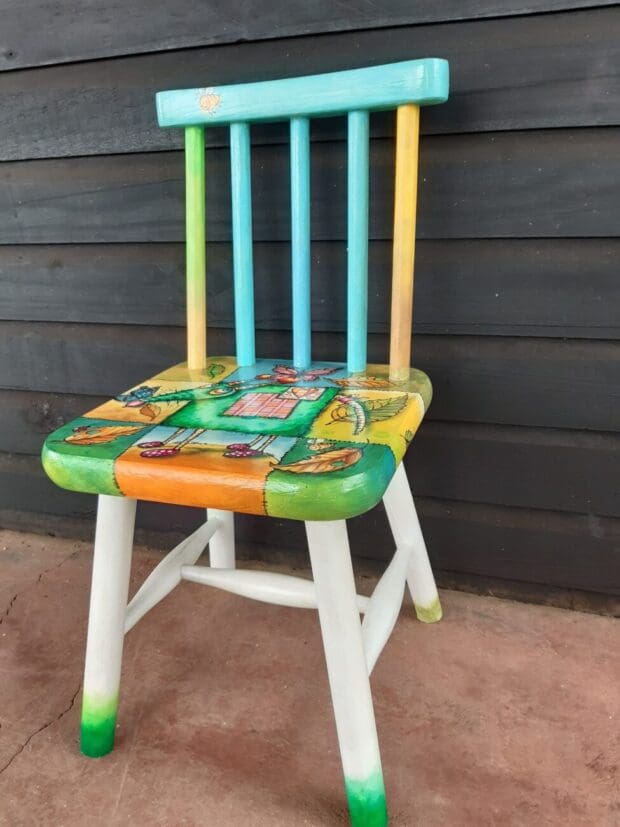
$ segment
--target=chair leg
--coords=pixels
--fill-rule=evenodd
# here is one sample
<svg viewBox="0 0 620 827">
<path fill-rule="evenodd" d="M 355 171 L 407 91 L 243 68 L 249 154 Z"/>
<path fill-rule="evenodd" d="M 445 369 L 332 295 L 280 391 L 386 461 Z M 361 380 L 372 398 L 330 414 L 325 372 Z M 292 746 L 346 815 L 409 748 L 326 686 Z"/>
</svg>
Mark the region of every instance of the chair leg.
<svg viewBox="0 0 620 827">
<path fill-rule="evenodd" d="M 215 509 L 207 509 L 207 519 L 216 519 L 220 524 L 215 534 L 211 539 L 209 543 L 209 560 L 211 568 L 221 568 L 234 569 L 236 564 L 235 545 L 234 518 L 234 512 Z"/>
<path fill-rule="evenodd" d="M 397 548 L 403 545 L 411 546 L 411 552 L 407 580 L 418 620 L 428 623 L 438 622 L 442 616 L 442 610 L 435 581 L 410 487 L 403 464 L 401 462 L 384 496 L 384 504 Z"/>
<path fill-rule="evenodd" d="M 101 494 L 98 499 L 98 505 L 84 679 L 80 748 L 82 753 L 90 757 L 102 757 L 113 748 L 116 722 L 127 602 L 136 507 L 136 500 Z"/>
<path fill-rule="evenodd" d="M 387 823 L 387 812 L 380 756 L 370 687 L 363 645 L 360 618 L 356 600 L 356 592 L 345 521 L 306 522 L 306 528 L 331 692 L 352 827 L 384 827 Z"/>
</svg>

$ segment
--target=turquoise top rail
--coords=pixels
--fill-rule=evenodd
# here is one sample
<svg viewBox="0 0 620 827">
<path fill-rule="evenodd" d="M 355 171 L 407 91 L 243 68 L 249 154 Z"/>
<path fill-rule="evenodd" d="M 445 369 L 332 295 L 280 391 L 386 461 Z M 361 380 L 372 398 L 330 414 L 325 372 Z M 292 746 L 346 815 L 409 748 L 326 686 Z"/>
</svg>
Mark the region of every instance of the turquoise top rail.
<svg viewBox="0 0 620 827">
<path fill-rule="evenodd" d="M 185 127 L 195 125 L 220 125 L 238 121 L 246 122 L 343 114 L 353 110 L 373 110 L 388 109 L 408 103 L 421 106 L 442 103 L 447 100 L 449 88 L 449 69 L 447 60 L 436 58 L 427 58 L 372 67 L 276 80 L 223 86 L 159 92 L 156 96 L 158 122 L 161 127 Z"/>
</svg>

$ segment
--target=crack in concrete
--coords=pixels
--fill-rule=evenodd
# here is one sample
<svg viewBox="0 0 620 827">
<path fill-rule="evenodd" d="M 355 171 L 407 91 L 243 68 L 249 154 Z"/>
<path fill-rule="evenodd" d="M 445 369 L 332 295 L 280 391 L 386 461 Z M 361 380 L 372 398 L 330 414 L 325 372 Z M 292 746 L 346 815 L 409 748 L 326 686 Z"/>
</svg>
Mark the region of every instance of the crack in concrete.
<svg viewBox="0 0 620 827">
<path fill-rule="evenodd" d="M 43 724 L 28 736 L 25 741 L 21 744 L 5 764 L 0 769 L 0 775 L 4 773 L 37 735 L 45 730 L 55 723 L 61 720 L 73 707 L 78 694 L 81 688 L 81 681 L 75 692 L 72 696 L 69 703 L 57 716 Z M 29 583 L 23 588 L 12 596 L 5 610 L 0 618 L 0 625 L 6 620 L 18 598 L 30 589 L 35 588 L 40 583 L 46 574 L 61 567 L 67 562 L 77 556 L 78 552 L 73 551 L 58 563 L 45 569 L 40 572 L 35 580 Z"/>
<path fill-rule="evenodd" d="M 0 626 L 4 622 L 9 615 L 17 599 L 25 592 L 32 588 L 36 587 L 41 581 L 45 574 L 59 568 L 71 559 L 75 558 L 79 552 L 74 551 L 64 558 L 58 563 L 45 569 L 39 573 L 36 580 L 27 584 L 24 588 L 12 596 L 4 612 L 0 617 Z"/>
<path fill-rule="evenodd" d="M 17 593 L 12 596 L 6 609 L 2 616 L 0 618 L 0 626 L 6 617 L 8 617 L 14 603 L 18 597 L 19 593 Z M 30 583 L 28 587 L 31 585 Z"/>
<path fill-rule="evenodd" d="M 61 720 L 64 716 L 70 712 L 74 705 L 81 688 L 81 682 L 72 696 L 68 705 L 55 717 L 51 720 L 46 722 L 29 735 L 26 739 L 17 749 L 5 764 L 0 769 L 0 776 L 9 768 L 15 760 L 24 750 L 36 736 L 54 724 Z"/>
</svg>

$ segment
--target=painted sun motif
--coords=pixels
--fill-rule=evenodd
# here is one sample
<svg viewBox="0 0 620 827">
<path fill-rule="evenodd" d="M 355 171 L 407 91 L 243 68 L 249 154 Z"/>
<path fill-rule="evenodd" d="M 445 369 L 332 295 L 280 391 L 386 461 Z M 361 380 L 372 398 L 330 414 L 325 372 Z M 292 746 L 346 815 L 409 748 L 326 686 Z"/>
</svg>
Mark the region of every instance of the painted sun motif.
<svg viewBox="0 0 620 827">
<path fill-rule="evenodd" d="M 219 107 L 220 101 L 220 95 L 216 93 L 214 89 L 204 89 L 201 93 L 199 99 L 199 104 L 201 111 L 209 113 L 214 111 Z"/>
</svg>

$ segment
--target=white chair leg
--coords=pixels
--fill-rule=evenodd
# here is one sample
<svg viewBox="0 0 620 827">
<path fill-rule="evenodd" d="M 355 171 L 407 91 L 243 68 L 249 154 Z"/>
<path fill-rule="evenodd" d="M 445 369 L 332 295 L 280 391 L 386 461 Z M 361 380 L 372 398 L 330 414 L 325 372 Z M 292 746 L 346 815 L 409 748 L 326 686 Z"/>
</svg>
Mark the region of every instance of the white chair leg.
<svg viewBox="0 0 620 827">
<path fill-rule="evenodd" d="M 207 509 L 207 519 L 217 519 L 219 526 L 216 533 L 210 541 L 209 546 L 209 560 L 211 568 L 221 568 L 234 569 L 236 564 L 235 549 L 234 516 L 234 512 L 215 509 Z"/>
<path fill-rule="evenodd" d="M 411 491 L 404 467 L 401 462 L 384 496 L 384 505 L 397 547 L 410 546 L 411 550 L 407 579 L 409 589 L 414 603 L 416 614 L 419 620 L 428 623 L 439 621 L 443 615 L 436 585 Z"/>
<path fill-rule="evenodd" d="M 98 504 L 84 680 L 80 747 L 83 754 L 92 757 L 101 757 L 113 748 L 117 714 L 123 644 L 136 507 L 136 500 L 102 494 L 98 499 Z"/>
<path fill-rule="evenodd" d="M 370 687 L 363 645 L 360 619 L 345 521 L 306 522 L 306 528 L 331 692 L 351 820 L 353 827 L 382 827 L 388 823 L 382 770 Z"/>
</svg>

